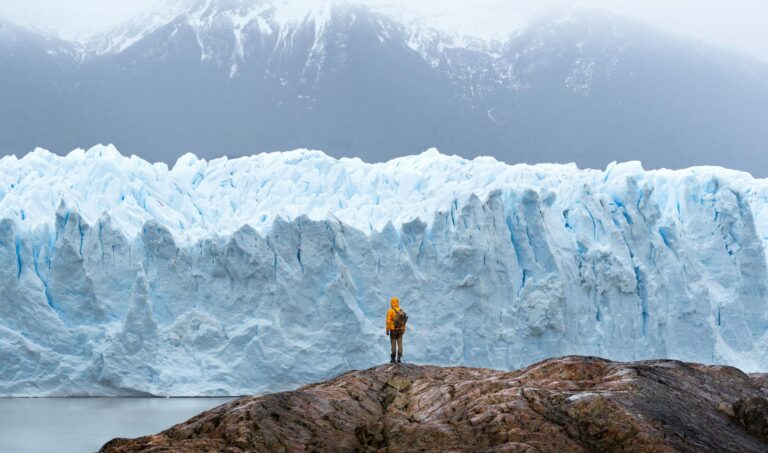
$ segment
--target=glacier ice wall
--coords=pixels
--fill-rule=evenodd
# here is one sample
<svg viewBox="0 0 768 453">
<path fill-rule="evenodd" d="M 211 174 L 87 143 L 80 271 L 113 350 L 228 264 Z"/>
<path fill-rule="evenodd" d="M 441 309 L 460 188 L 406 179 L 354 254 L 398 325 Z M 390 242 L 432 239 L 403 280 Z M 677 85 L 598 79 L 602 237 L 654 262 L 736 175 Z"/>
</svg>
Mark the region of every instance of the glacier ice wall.
<svg viewBox="0 0 768 453">
<path fill-rule="evenodd" d="M 589 354 L 624 360 L 665 357 L 765 370 L 768 366 L 766 245 L 768 241 L 768 183 L 743 173 L 712 167 L 644 172 L 639 163 L 612 164 L 605 171 L 581 170 L 571 165 L 510 166 L 485 157 L 469 161 L 431 151 L 381 164 L 367 164 L 356 159 L 336 160 L 316 151 L 297 151 L 207 162 L 187 154 L 172 167 L 121 156 L 114 148 L 101 146 L 60 157 L 39 149 L 21 158 L 0 158 L 0 395 L 230 395 L 284 389 L 389 359 L 383 321 L 389 296 L 398 295 L 410 316 L 405 358 L 413 362 L 515 368 L 554 354 Z"/>
</svg>

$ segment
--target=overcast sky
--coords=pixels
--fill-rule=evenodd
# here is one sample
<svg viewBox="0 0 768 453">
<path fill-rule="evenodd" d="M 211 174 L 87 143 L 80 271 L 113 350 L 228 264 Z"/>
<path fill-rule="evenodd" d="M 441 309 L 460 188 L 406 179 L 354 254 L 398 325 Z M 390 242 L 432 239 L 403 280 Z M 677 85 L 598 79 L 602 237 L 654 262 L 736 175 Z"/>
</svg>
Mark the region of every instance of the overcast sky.
<svg viewBox="0 0 768 453">
<path fill-rule="evenodd" d="M 408 17 L 420 17 L 439 27 L 456 28 L 478 35 L 498 35 L 522 27 L 530 17 L 551 6 L 561 4 L 607 9 L 621 14 L 653 23 L 663 28 L 746 53 L 768 61 L 768 0 L 360 0 L 358 1 L 399 10 Z M 21 23 L 52 31 L 66 38 L 82 39 L 91 34 L 106 29 L 163 0 L 0 0 L 0 16 Z M 313 4 L 321 0 L 276 0 L 282 2 Z"/>
</svg>

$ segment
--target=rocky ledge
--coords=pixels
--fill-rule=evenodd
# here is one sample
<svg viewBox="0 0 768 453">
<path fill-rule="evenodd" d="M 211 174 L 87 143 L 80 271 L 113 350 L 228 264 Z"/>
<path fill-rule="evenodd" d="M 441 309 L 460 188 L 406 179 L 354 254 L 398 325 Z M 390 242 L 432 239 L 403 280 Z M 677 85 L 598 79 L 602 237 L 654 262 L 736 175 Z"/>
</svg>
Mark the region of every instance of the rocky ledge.
<svg viewBox="0 0 768 453">
<path fill-rule="evenodd" d="M 199 415 L 159 434 L 135 439 L 114 439 L 102 447 L 101 452 L 221 451 L 226 452 L 263 451 L 470 451 L 547 452 L 627 451 L 646 452 L 764 452 L 768 451 L 768 376 L 748 375 L 732 367 L 703 365 L 664 360 L 622 363 L 591 357 L 572 356 L 544 361 L 521 370 L 507 372 L 473 368 L 402 365 L 382 365 L 367 370 L 349 372 L 326 382 L 309 385 L 293 391 L 239 399 Z"/>
</svg>

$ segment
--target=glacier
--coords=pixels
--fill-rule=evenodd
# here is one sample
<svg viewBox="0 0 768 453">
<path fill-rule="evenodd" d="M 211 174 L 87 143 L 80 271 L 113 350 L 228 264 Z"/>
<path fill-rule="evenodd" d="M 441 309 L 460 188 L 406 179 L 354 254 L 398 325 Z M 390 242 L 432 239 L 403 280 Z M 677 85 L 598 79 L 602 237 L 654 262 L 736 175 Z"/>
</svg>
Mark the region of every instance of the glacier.
<svg viewBox="0 0 768 453">
<path fill-rule="evenodd" d="M 768 277 L 765 252 L 768 241 L 768 180 L 717 167 L 645 171 L 639 162 L 613 163 L 604 170 L 579 169 L 571 164 L 510 165 L 487 157 L 468 160 L 433 150 L 377 164 L 330 157 L 319 151 L 298 150 L 207 161 L 185 154 L 172 167 L 121 155 L 113 146 L 98 146 L 59 156 L 39 148 L 21 158 L 6 156 L 0 163 L 0 396 L 239 395 L 285 389 L 388 360 L 388 343 L 383 326 L 389 297 L 397 295 L 410 316 L 404 359 L 411 362 L 513 369 L 550 356 L 569 354 L 597 355 L 618 360 L 665 358 L 733 365 L 748 371 L 768 370 Z"/>
</svg>

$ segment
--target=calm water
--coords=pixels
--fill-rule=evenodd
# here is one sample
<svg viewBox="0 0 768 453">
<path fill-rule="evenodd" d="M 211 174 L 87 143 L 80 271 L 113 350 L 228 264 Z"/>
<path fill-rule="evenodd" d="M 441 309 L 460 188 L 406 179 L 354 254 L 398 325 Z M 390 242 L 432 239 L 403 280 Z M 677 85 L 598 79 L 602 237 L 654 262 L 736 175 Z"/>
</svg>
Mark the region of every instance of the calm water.
<svg viewBox="0 0 768 453">
<path fill-rule="evenodd" d="M 0 453 L 36 453 L 40 452 L 83 453 L 96 452 L 105 443 L 115 437 L 135 437 L 156 433 L 186 420 L 199 413 L 231 400 L 231 398 L 182 398 L 176 399 L 140 398 L 0 398 Z"/>
</svg>

